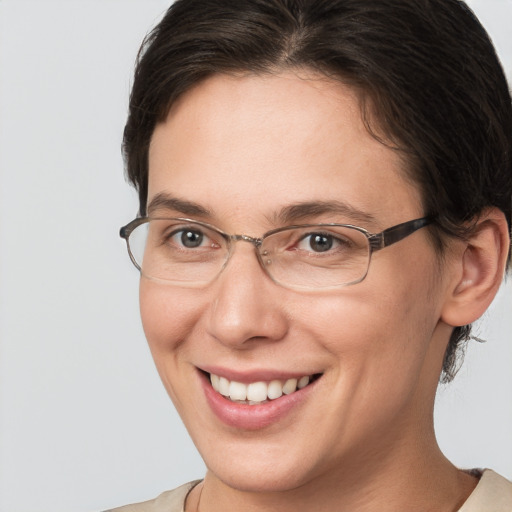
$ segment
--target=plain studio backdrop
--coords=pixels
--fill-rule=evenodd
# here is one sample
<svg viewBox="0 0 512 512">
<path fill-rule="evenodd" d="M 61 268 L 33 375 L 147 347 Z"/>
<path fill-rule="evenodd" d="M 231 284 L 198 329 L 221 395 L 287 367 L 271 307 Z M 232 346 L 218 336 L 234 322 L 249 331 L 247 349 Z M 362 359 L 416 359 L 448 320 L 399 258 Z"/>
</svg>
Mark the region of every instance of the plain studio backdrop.
<svg viewBox="0 0 512 512">
<path fill-rule="evenodd" d="M 141 39 L 169 5 L 164 0 L 0 0 L 0 512 L 87 512 L 151 498 L 162 491 L 203 475 L 205 469 L 159 380 L 145 342 L 138 314 L 138 275 L 128 258 L 117 228 L 134 218 L 137 210 L 136 195 L 124 181 L 120 145 L 134 60 Z M 439 388 L 436 418 L 439 441 L 448 456 L 460 467 L 491 467 L 512 479 L 512 289 L 510 279 L 476 333 L 488 340 L 486 344 L 470 343 L 464 367 L 451 385 Z M 510 79 L 512 75 L 512 0 L 477 0 L 470 2 L 491 33 Z"/>
</svg>

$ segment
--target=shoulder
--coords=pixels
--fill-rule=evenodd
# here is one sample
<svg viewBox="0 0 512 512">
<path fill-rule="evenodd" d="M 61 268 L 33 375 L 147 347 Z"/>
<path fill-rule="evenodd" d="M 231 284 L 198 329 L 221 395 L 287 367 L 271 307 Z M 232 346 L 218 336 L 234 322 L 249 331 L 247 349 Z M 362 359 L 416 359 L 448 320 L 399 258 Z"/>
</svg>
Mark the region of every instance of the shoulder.
<svg viewBox="0 0 512 512">
<path fill-rule="evenodd" d="M 139 503 L 128 505 L 105 511 L 106 512 L 183 512 L 185 500 L 188 494 L 201 480 L 197 480 L 183 485 L 173 490 L 164 492 L 155 499 Z"/>
<path fill-rule="evenodd" d="M 464 504 L 459 510 L 459 512 L 512 512 L 512 482 L 491 470 L 488 469 L 483 471 L 479 482 L 475 489 Z"/>
</svg>

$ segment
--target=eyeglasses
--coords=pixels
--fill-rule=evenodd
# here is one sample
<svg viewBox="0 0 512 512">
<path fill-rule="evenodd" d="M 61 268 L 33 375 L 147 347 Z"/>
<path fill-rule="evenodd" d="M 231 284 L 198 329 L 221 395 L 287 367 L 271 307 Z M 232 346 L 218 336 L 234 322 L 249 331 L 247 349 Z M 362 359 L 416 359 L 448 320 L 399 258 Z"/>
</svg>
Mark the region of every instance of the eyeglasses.
<svg viewBox="0 0 512 512">
<path fill-rule="evenodd" d="M 261 267 L 273 281 L 287 288 L 303 290 L 335 288 L 360 283 L 367 276 L 372 253 L 395 243 L 433 222 L 433 218 L 428 217 L 412 220 L 389 228 L 375 235 L 360 227 L 344 224 L 311 224 L 288 226 L 269 231 L 259 238 L 238 234 L 230 235 L 209 224 L 185 218 L 153 218 L 145 217 L 136 219 L 120 229 L 120 236 L 125 239 L 131 260 L 144 277 L 174 285 L 190 287 L 203 286 L 214 280 L 226 266 L 234 250 L 235 242 L 242 241 L 252 243 Z"/>
</svg>

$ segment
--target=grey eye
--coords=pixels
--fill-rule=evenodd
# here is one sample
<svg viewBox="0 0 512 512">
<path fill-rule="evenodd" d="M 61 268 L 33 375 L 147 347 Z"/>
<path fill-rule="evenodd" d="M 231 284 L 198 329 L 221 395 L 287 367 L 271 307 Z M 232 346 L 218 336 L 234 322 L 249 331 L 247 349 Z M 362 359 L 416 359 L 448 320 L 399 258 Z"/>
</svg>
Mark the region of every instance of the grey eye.
<svg viewBox="0 0 512 512">
<path fill-rule="evenodd" d="M 203 244 L 204 234 L 198 231 L 186 230 L 182 230 L 180 238 L 181 244 L 185 247 L 190 248 L 194 248 L 199 247 Z"/>
<path fill-rule="evenodd" d="M 330 250 L 333 246 L 333 237 L 328 235 L 322 234 L 313 234 L 309 236 L 309 244 L 312 250 L 316 252 L 324 252 Z"/>
</svg>

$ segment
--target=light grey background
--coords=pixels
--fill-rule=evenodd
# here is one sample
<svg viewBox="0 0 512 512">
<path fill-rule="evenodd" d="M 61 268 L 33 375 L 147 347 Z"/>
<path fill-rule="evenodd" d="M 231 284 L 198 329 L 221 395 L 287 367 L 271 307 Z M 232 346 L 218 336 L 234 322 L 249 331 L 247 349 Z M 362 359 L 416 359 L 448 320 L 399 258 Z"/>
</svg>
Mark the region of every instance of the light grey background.
<svg viewBox="0 0 512 512">
<path fill-rule="evenodd" d="M 139 323 L 137 297 L 138 277 L 117 234 L 119 226 L 134 218 L 137 208 L 135 193 L 124 183 L 119 149 L 134 58 L 143 35 L 159 18 L 169 3 L 162 0 L 0 0 L 0 508 L 0 512 L 39 512 L 90 511 L 149 498 L 190 479 L 201 477 L 205 470 L 158 379 Z M 489 341 L 485 345 L 471 344 L 463 370 L 453 384 L 440 390 L 437 411 L 438 439 L 448 455 L 461 467 L 492 467 L 512 479 L 512 287 L 510 281 L 478 330 Z M 492 34 L 508 73 L 512 76 L 512 0 L 476 0 L 471 2 Z"/>
</svg>

